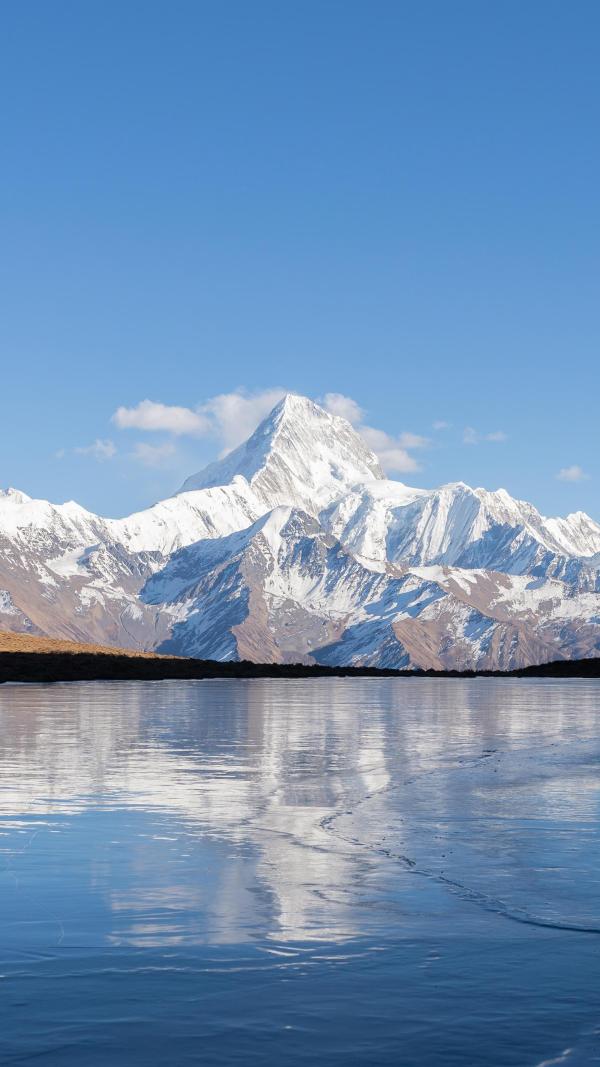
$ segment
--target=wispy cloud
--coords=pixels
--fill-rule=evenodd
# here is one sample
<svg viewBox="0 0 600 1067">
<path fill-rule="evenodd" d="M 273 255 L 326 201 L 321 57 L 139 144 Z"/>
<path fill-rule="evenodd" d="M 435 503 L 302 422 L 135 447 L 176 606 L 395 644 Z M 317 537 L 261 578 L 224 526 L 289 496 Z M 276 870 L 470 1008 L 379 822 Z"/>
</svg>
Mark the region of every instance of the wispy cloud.
<svg viewBox="0 0 600 1067">
<path fill-rule="evenodd" d="M 74 452 L 79 455 L 89 456 L 99 461 L 104 461 L 112 459 L 117 453 L 117 448 L 113 441 L 109 439 L 96 439 L 93 443 L 87 446 L 75 447 Z M 65 449 L 56 454 L 58 458 L 63 458 L 65 454 Z"/>
<path fill-rule="evenodd" d="M 426 437 L 409 432 L 404 432 L 395 437 L 386 432 L 370 426 L 364 423 L 364 411 L 354 399 L 339 393 L 327 393 L 321 402 L 333 414 L 346 418 L 355 427 L 367 444 L 377 456 L 383 469 L 388 473 L 407 473 L 419 470 L 420 465 L 414 456 L 410 455 L 411 451 L 427 447 L 430 442 Z"/>
<path fill-rule="evenodd" d="M 134 407 L 128 408 L 121 405 L 112 416 L 113 423 L 120 428 L 135 429 L 146 431 L 164 431 L 176 435 L 186 435 L 201 436 L 209 433 L 211 428 L 210 420 L 200 411 L 180 406 L 173 406 L 145 399 Z"/>
<path fill-rule="evenodd" d="M 557 473 L 556 478 L 559 480 L 569 482 L 580 482 L 589 478 L 589 476 L 579 465 L 576 464 L 563 468 Z"/>
<path fill-rule="evenodd" d="M 146 432 L 164 432 L 175 436 L 212 437 L 221 442 L 224 454 L 245 440 L 285 393 L 282 388 L 272 388 L 252 393 L 240 390 L 215 396 L 193 408 L 175 405 L 168 405 L 147 399 L 143 400 L 133 407 L 120 406 L 112 416 L 113 423 L 121 429 L 134 429 Z"/>
<path fill-rule="evenodd" d="M 418 447 L 413 444 L 407 447 L 405 440 L 406 436 L 414 437 L 416 435 L 401 435 L 396 438 L 383 431 L 367 426 L 360 426 L 361 435 L 369 447 L 377 456 L 383 469 L 388 473 L 406 473 L 420 470 L 420 463 L 408 452 L 408 447 Z"/>
<path fill-rule="evenodd" d="M 247 392 L 242 390 L 216 395 L 198 408 L 210 424 L 210 433 L 221 441 L 223 447 L 221 454 L 225 454 L 247 439 L 261 421 L 265 418 L 287 391 L 282 388 L 277 387 L 255 392 Z"/>
<path fill-rule="evenodd" d="M 432 427 L 434 431 L 441 431 L 450 428 L 451 424 L 444 420 L 437 420 L 433 422 Z"/>
<path fill-rule="evenodd" d="M 482 442 L 487 442 L 502 443 L 508 440 L 508 436 L 504 431 L 500 430 L 485 433 L 481 433 L 469 425 L 463 432 L 463 443 L 466 445 L 476 445 Z"/>
<path fill-rule="evenodd" d="M 145 442 L 139 442 L 135 445 L 131 455 L 134 460 L 150 468 L 158 468 L 169 466 L 171 460 L 177 453 L 176 447 L 171 441 L 167 441 L 157 445 L 155 445 Z"/>
<path fill-rule="evenodd" d="M 211 437 L 221 445 L 220 456 L 224 455 L 248 438 L 260 422 L 287 392 L 281 386 L 266 389 L 252 392 L 240 389 L 217 395 L 192 407 L 168 405 L 146 399 L 132 407 L 120 406 L 112 416 L 113 423 L 122 429 L 134 429 L 146 432 L 162 432 L 174 436 Z M 420 465 L 411 452 L 428 447 L 428 438 L 407 431 L 395 436 L 365 424 L 363 410 L 354 399 L 339 393 L 328 393 L 320 402 L 332 413 L 345 418 L 353 424 L 369 446 L 377 455 L 384 469 L 389 473 L 404 473 L 419 470 Z M 132 454 L 136 460 L 150 466 L 164 465 L 173 454 L 172 446 L 142 443 L 136 445 Z"/>
<path fill-rule="evenodd" d="M 363 410 L 355 400 L 340 393 L 330 392 L 323 397 L 321 402 L 326 409 L 331 413 L 346 419 L 353 425 L 356 426 L 363 422 L 364 414 Z"/>
</svg>

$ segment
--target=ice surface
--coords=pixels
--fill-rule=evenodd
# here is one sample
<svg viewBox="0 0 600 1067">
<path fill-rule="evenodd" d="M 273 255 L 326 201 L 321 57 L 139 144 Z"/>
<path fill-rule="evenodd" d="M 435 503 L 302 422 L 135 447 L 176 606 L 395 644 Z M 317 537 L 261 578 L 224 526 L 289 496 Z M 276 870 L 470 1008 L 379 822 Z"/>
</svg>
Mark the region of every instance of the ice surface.
<svg viewBox="0 0 600 1067">
<path fill-rule="evenodd" d="M 44 1059 L 53 1066 L 116 1063 L 142 1067 L 201 1061 L 209 1065 L 317 1062 L 325 1067 L 453 1064 L 457 1067 L 539 1067 L 543 1062 L 596 1063 L 598 1010 L 600 905 L 598 682 L 401 680 L 104 684 L 3 687 L 0 691 L 0 894 L 0 1058 L 4 1062 Z"/>
</svg>

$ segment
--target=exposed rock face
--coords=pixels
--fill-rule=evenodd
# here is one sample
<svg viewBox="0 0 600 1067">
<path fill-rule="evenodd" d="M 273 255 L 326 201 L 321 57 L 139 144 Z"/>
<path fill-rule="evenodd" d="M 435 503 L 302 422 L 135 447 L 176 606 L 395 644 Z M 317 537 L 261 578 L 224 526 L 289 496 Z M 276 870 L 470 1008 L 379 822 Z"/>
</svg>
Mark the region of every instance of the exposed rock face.
<svg viewBox="0 0 600 1067">
<path fill-rule="evenodd" d="M 223 660 L 245 658 L 263 662 L 343 664 L 411 668 L 515 668 L 533 663 L 600 655 L 600 526 L 581 512 L 562 519 L 545 519 L 530 504 L 514 500 L 503 490 L 489 492 L 457 483 L 428 492 L 385 479 L 377 460 L 350 424 L 303 397 L 286 396 L 243 446 L 188 480 L 178 495 L 122 520 L 105 520 L 72 503 L 55 506 L 12 490 L 0 494 L 0 629 Z"/>
</svg>

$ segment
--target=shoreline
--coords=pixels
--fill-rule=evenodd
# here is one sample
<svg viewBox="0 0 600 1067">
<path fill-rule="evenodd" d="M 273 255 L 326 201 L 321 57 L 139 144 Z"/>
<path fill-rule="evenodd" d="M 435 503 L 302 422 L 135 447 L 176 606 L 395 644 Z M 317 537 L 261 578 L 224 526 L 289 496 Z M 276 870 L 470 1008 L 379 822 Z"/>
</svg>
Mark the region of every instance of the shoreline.
<svg viewBox="0 0 600 1067">
<path fill-rule="evenodd" d="M 145 681 L 260 678 L 285 679 L 340 677 L 349 678 L 476 678 L 483 677 L 506 678 L 530 677 L 549 678 L 600 678 L 600 658 L 574 661 L 557 661 L 510 671 L 427 671 L 361 667 L 336 667 L 296 664 L 260 664 L 247 661 L 224 662 L 174 657 L 96 652 L 0 651 L 0 683 L 48 683 L 74 681 Z"/>
</svg>

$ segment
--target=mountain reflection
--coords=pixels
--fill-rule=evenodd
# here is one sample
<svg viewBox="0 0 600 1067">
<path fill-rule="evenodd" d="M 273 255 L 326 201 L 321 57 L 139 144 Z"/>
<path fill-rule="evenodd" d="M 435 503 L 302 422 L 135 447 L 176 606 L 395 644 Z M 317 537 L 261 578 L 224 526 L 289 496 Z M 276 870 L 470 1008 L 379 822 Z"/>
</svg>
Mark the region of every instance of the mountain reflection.
<svg viewBox="0 0 600 1067">
<path fill-rule="evenodd" d="M 410 855 L 434 872 L 453 863 L 447 841 L 461 836 L 455 827 L 495 817 L 494 799 L 503 789 L 520 796 L 519 807 L 533 819 L 555 814 L 584 820 L 598 800 L 584 747 L 595 726 L 597 686 L 422 679 L 149 683 L 4 687 L 0 694 L 0 848 L 6 862 L 4 930 L 8 937 L 27 921 L 39 923 L 39 943 L 57 937 L 50 916 L 59 916 L 67 944 L 93 941 L 145 945 L 242 942 L 259 937 L 276 941 L 339 940 L 360 935 L 383 907 L 414 908 L 414 875 L 410 864 L 388 858 Z M 473 830 L 461 840 L 460 864 L 469 848 L 478 850 L 480 866 L 502 860 L 504 873 L 531 867 L 531 839 L 517 834 L 498 836 L 499 849 L 486 858 L 486 839 Z M 576 755 L 577 772 L 557 775 L 552 759 L 567 749 Z M 441 907 L 432 897 L 446 893 L 432 881 L 418 906 Z M 544 758 L 531 762 L 532 745 Z M 528 787 L 533 775 L 539 779 L 533 794 Z"/>
</svg>

